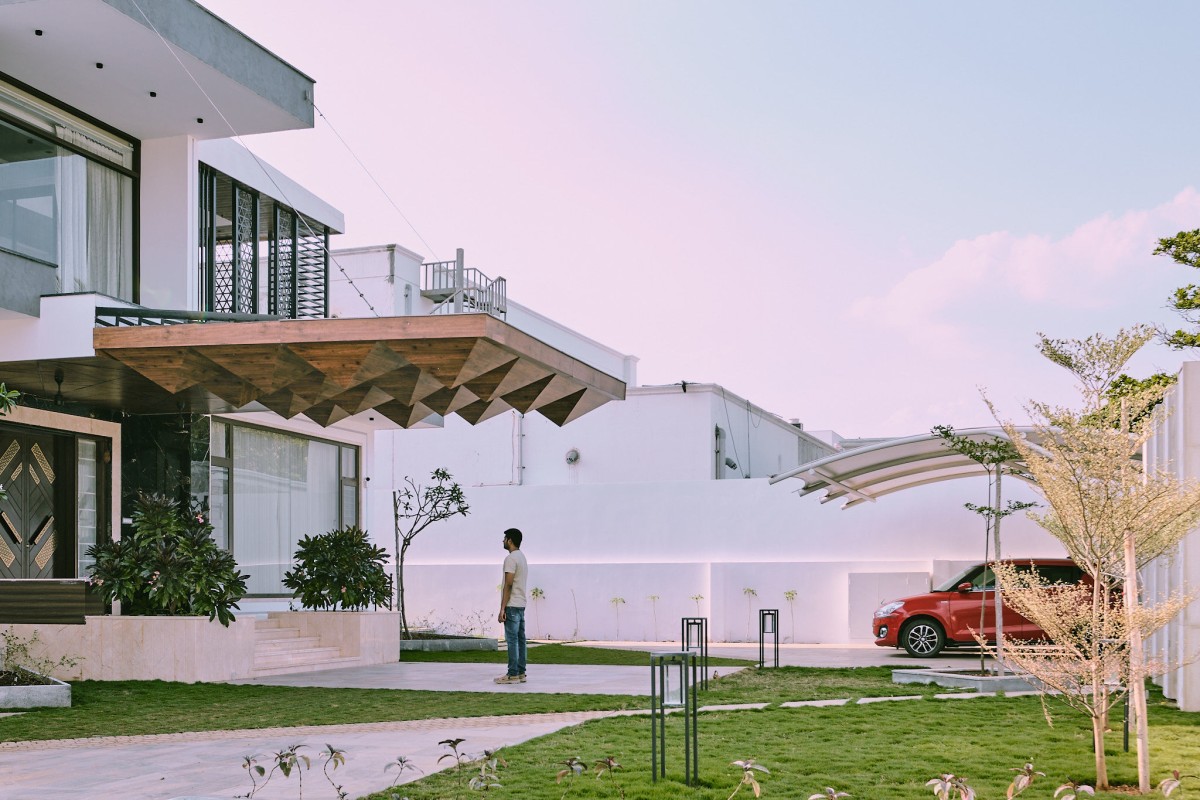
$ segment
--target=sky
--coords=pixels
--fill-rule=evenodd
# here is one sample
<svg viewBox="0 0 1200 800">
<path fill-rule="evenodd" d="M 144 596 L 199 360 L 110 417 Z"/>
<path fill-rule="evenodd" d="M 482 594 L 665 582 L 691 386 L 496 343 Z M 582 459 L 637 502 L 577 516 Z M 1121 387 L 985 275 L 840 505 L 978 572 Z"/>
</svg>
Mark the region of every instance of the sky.
<svg viewBox="0 0 1200 800">
<path fill-rule="evenodd" d="M 1078 404 L 1071 376 L 1036 353 L 1037 333 L 1076 339 L 1138 323 L 1180 326 L 1167 298 L 1200 275 L 1152 253 L 1158 238 L 1200 227 L 1200 108 L 1191 97 L 1199 62 L 1200 4 L 1189 2 L 800 2 L 684 0 L 438 0 L 199 0 L 203 5 L 317 81 L 315 129 L 245 137 L 241 143 L 346 214 L 347 229 L 333 248 L 398 243 L 436 261 L 464 248 L 467 266 L 507 279 L 509 297 L 621 352 L 639 356 L 639 384 L 716 383 L 773 413 L 849 437 L 911 435 L 944 423 L 960 428 L 992 424 L 981 389 L 1008 419 L 1023 420 L 1027 400 Z M 1131 363 L 1130 373 L 1174 372 L 1189 355 L 1153 345 Z"/>
</svg>

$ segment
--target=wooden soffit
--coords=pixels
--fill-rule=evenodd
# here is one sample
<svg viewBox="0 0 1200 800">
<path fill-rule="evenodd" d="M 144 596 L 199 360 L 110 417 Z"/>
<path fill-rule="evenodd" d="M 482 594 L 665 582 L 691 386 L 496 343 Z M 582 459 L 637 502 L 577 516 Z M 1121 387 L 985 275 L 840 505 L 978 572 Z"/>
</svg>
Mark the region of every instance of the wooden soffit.
<svg viewBox="0 0 1200 800">
<path fill-rule="evenodd" d="M 98 362 L 117 362 L 122 368 L 111 375 L 125 375 L 123 386 L 109 392 L 129 412 L 182 409 L 205 411 L 268 409 L 288 418 L 303 414 L 324 427 L 364 411 L 375 411 L 405 428 L 435 414 L 457 414 L 473 424 L 510 409 L 536 411 L 560 426 L 607 402 L 625 397 L 624 383 L 487 314 L 441 316 L 299 320 L 96 328 L 93 340 Z"/>
</svg>

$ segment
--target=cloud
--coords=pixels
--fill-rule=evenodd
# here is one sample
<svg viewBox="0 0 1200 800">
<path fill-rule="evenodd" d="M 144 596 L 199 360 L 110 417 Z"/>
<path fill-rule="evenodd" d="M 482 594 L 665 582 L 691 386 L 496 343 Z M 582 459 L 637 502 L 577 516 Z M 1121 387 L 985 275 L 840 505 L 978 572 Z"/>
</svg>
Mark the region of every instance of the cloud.
<svg viewBox="0 0 1200 800">
<path fill-rule="evenodd" d="M 963 308 L 1008 308 L 1023 315 L 1040 308 L 1058 314 L 1075 311 L 1102 311 L 1129 307 L 1131 299 L 1163 298 L 1161 280 L 1147 280 L 1147 269 L 1175 284 L 1186 282 L 1189 278 L 1167 268 L 1171 265 L 1150 255 L 1157 239 L 1197 225 L 1200 218 L 1200 194 L 1188 187 L 1167 202 L 1148 210 L 1132 210 L 1116 216 L 1109 214 L 1087 221 L 1060 239 L 1037 234 L 1018 236 L 1002 230 L 955 242 L 939 259 L 904 276 L 883 294 L 862 297 L 848 311 L 855 320 L 870 320 L 916 340 L 926 339 L 931 322 L 940 335 L 965 336 L 980 317 L 963 313 Z"/>
</svg>

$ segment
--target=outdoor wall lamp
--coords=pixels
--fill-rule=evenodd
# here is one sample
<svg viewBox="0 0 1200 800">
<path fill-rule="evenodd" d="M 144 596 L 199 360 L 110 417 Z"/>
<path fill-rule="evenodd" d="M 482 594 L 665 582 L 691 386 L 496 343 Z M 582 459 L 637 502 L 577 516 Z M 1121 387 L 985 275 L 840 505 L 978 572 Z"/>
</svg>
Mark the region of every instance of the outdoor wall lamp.
<svg viewBox="0 0 1200 800">
<path fill-rule="evenodd" d="M 732 458 L 727 456 L 724 460 L 724 463 L 727 468 L 736 470 L 738 466 L 736 462 Z"/>
</svg>

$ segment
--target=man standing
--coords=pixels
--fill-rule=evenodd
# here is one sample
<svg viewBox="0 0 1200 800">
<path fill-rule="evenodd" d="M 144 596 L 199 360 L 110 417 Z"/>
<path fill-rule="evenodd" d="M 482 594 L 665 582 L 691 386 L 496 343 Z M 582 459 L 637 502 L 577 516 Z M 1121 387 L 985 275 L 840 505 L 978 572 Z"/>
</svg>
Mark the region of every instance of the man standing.
<svg viewBox="0 0 1200 800">
<path fill-rule="evenodd" d="M 504 627 L 508 659 L 507 674 L 495 679 L 496 684 L 524 683 L 526 679 L 526 657 L 527 651 L 525 625 L 526 593 L 528 570 L 527 560 L 520 550 L 523 535 L 519 529 L 511 528 L 504 532 L 503 545 L 508 554 L 503 561 L 503 579 L 500 609 L 497 619 Z"/>
</svg>

